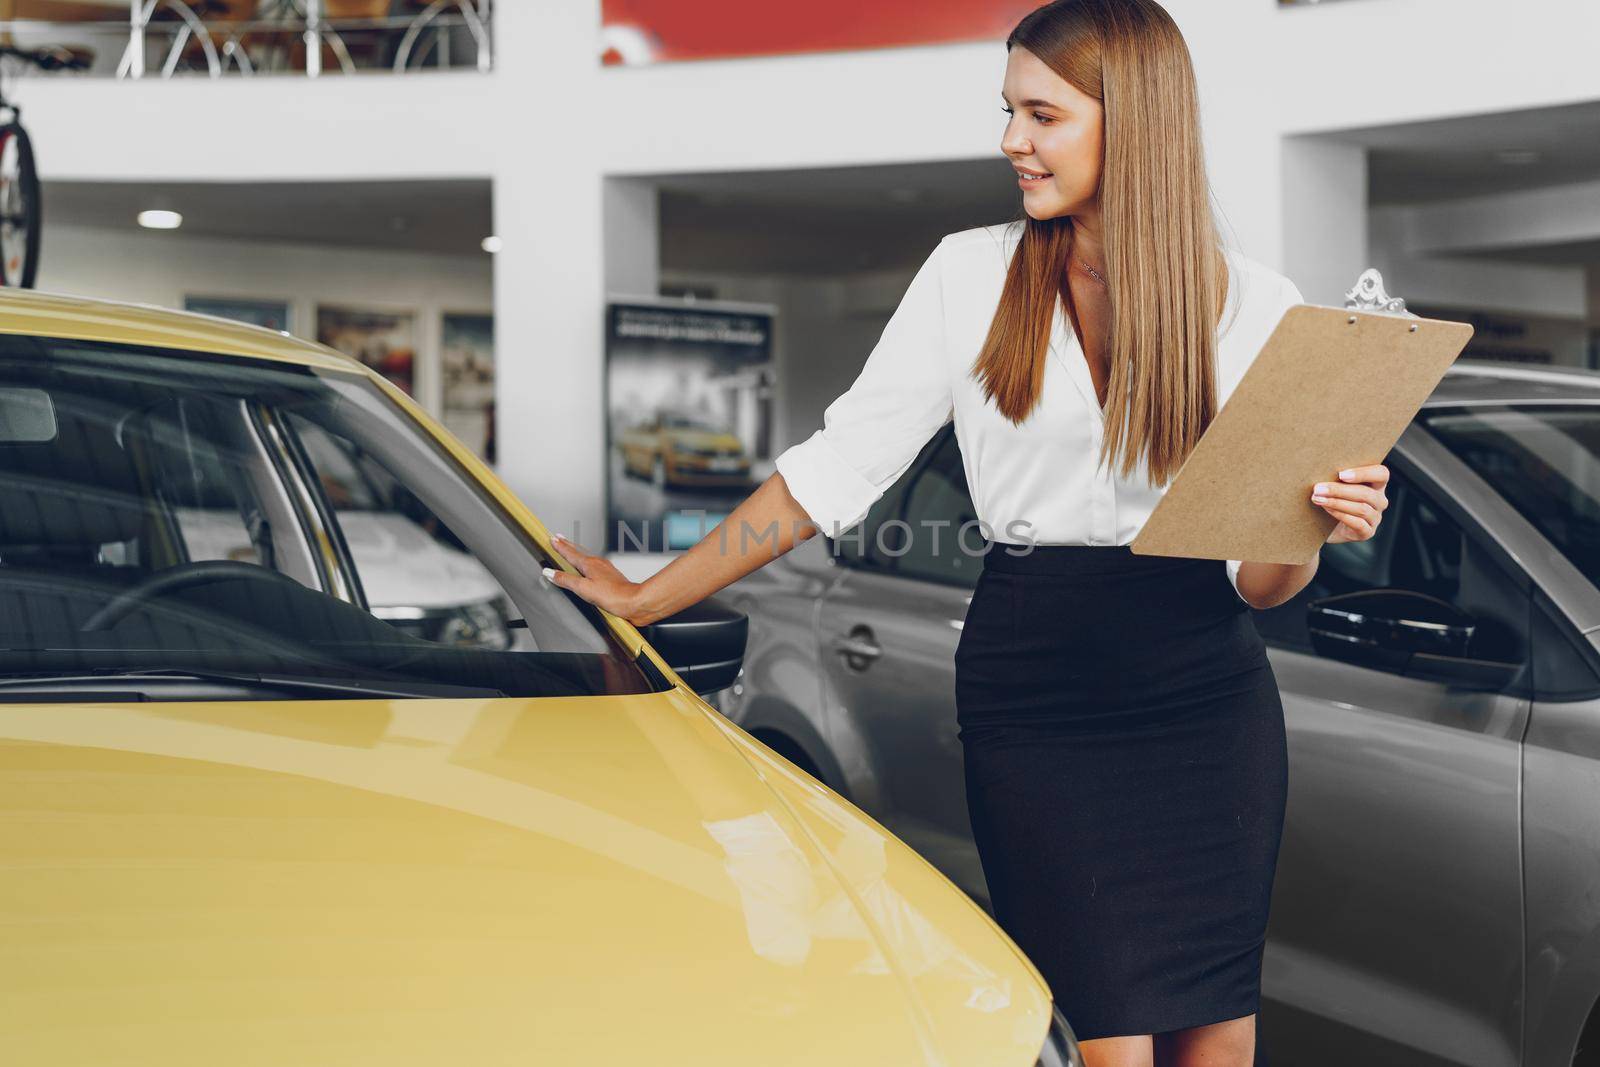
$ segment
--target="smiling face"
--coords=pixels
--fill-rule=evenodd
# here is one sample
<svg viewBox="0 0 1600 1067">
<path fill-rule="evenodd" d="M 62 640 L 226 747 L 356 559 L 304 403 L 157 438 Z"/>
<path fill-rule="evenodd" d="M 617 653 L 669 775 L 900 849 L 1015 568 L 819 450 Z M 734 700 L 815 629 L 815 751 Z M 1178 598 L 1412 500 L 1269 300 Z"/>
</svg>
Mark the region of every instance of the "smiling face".
<svg viewBox="0 0 1600 1067">
<path fill-rule="evenodd" d="M 1021 180 L 1024 209 L 1035 220 L 1097 211 L 1103 152 L 1103 107 L 1099 101 L 1075 88 L 1025 48 L 1014 47 L 1009 51 L 1002 92 L 1004 110 L 1011 112 L 1000 148 L 1019 171 L 1049 174 L 1046 178 Z"/>
</svg>

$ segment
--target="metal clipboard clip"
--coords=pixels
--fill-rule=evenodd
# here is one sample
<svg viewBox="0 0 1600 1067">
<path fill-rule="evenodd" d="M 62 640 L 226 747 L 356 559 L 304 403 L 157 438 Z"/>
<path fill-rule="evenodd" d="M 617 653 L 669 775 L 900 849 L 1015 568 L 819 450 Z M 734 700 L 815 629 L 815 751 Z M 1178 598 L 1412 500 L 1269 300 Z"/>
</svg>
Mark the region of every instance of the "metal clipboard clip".
<svg viewBox="0 0 1600 1067">
<path fill-rule="evenodd" d="M 1344 307 L 1349 309 L 1414 317 L 1419 317 L 1406 310 L 1404 298 L 1389 296 L 1385 291 L 1381 273 L 1375 268 L 1367 268 L 1359 277 L 1354 288 L 1346 293 Z"/>
<path fill-rule="evenodd" d="M 1376 268 L 1367 268 L 1359 277 L 1354 287 L 1346 293 L 1344 305 L 1345 309 L 1416 319 L 1420 317 L 1406 309 L 1404 298 L 1390 297 L 1385 291 L 1381 274 Z M 1349 316 L 1348 323 L 1354 325 L 1357 321 L 1355 316 Z M 1415 333 L 1418 327 L 1414 324 L 1410 329 Z"/>
</svg>

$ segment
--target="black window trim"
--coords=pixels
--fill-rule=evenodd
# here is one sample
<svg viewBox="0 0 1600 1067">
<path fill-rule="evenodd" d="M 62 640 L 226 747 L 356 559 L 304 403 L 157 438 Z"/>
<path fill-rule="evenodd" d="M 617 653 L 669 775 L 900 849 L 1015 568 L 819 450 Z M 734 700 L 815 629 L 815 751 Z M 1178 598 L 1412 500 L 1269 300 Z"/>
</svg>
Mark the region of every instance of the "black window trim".
<svg viewBox="0 0 1600 1067">
<path fill-rule="evenodd" d="M 328 540 L 332 551 L 331 566 L 337 568 L 340 578 L 350 595 L 351 601 L 370 613 L 371 608 L 350 548 L 335 514 L 335 510 L 305 446 L 293 424 L 282 412 L 272 411 L 272 420 L 280 432 L 272 440 L 283 449 L 283 462 L 292 467 L 305 499 L 316 511 L 315 520 Z"/>
</svg>

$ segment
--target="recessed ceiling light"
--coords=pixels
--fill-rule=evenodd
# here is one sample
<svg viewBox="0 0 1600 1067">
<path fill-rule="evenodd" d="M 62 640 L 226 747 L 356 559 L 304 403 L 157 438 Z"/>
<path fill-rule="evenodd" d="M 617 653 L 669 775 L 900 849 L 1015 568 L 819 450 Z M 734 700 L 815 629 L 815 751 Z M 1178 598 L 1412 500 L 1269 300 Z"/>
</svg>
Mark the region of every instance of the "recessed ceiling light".
<svg viewBox="0 0 1600 1067">
<path fill-rule="evenodd" d="M 137 222 L 141 227 L 156 229 L 177 229 L 182 223 L 182 215 L 178 212 L 166 210 L 146 210 L 138 213 Z"/>
<path fill-rule="evenodd" d="M 482 250 L 487 253 L 493 254 L 501 251 L 502 247 L 502 240 L 497 236 L 490 235 L 484 238 L 481 243 Z"/>
<path fill-rule="evenodd" d="M 1500 163 L 1508 165 L 1521 166 L 1536 164 L 1542 160 L 1542 155 L 1538 150 L 1524 149 L 1504 149 L 1496 152 L 1495 157 Z"/>
</svg>

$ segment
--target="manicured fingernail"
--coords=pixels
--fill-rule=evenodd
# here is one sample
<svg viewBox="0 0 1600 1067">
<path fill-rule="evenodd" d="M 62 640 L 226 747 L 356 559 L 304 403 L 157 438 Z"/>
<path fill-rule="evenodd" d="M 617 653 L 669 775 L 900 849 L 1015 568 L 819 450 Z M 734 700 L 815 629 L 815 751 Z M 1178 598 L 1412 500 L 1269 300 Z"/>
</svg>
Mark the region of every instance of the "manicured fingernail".
<svg viewBox="0 0 1600 1067">
<path fill-rule="evenodd" d="M 553 580 L 555 572 L 551 567 L 543 567 L 541 573 L 548 580 Z"/>
<path fill-rule="evenodd" d="M 1326 503 L 1328 498 L 1323 496 L 1313 496 L 1313 501 L 1319 504 Z"/>
<path fill-rule="evenodd" d="M 1347 480 L 1352 479 L 1355 475 L 1355 470 L 1345 470 L 1340 472 L 1340 477 Z"/>
<path fill-rule="evenodd" d="M 552 536 L 554 540 L 563 541 L 567 540 L 563 535 L 558 532 L 554 532 Z"/>
<path fill-rule="evenodd" d="M 1328 486 L 1325 484 L 1318 484 L 1313 487 L 1313 492 L 1318 495 L 1328 493 Z"/>
</svg>

